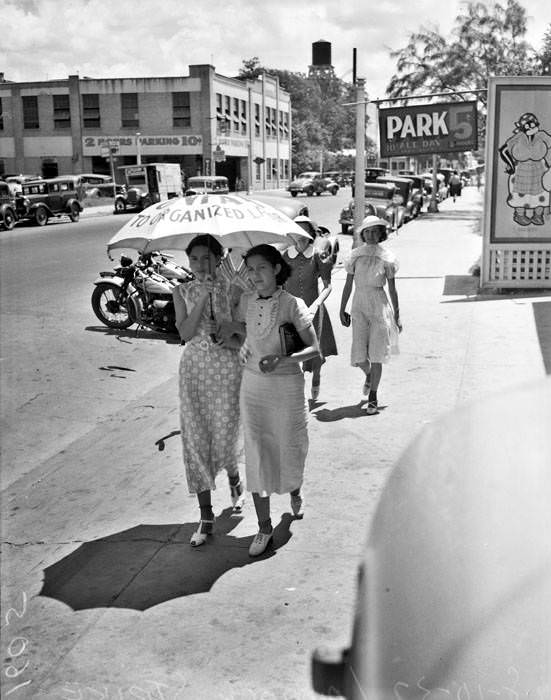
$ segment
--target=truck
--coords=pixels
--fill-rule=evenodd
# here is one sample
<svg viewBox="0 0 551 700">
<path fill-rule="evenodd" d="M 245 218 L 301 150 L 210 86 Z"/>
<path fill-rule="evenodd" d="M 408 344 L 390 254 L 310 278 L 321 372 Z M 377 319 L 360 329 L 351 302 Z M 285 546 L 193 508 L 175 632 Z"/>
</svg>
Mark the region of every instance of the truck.
<svg viewBox="0 0 551 700">
<path fill-rule="evenodd" d="M 148 163 L 142 164 L 122 166 L 118 168 L 124 175 L 126 191 L 115 196 L 114 209 L 115 213 L 121 213 L 129 209 L 141 211 L 151 205 L 171 198 L 183 196 L 183 180 L 179 163 Z"/>
</svg>

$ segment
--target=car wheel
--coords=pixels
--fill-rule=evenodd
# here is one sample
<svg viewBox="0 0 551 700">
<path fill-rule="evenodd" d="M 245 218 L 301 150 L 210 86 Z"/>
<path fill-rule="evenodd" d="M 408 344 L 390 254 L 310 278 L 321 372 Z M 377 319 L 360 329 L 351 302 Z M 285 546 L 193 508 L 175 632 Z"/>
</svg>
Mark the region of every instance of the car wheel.
<svg viewBox="0 0 551 700">
<path fill-rule="evenodd" d="M 338 188 L 332 188 L 331 191 L 331 195 L 335 196 L 337 194 L 338 190 Z"/>
<path fill-rule="evenodd" d="M 16 219 L 15 220 L 15 215 L 11 209 L 5 209 L 3 217 L 3 224 L 6 230 L 11 230 L 14 228 Z"/>
<path fill-rule="evenodd" d="M 152 201 L 150 196 L 148 195 L 141 200 L 141 208 L 142 210 L 147 208 L 152 205 Z"/>
<path fill-rule="evenodd" d="M 299 194 L 295 191 L 291 191 L 291 196 L 293 197 L 297 197 L 297 194 Z"/>
<path fill-rule="evenodd" d="M 38 206 L 34 214 L 35 222 L 38 226 L 42 226 L 46 225 L 48 218 L 48 214 L 46 208 L 43 206 Z"/>
<path fill-rule="evenodd" d="M 322 190 L 319 190 L 315 192 L 316 196 L 320 196 L 322 192 L 320 191 Z"/>
<path fill-rule="evenodd" d="M 115 201 L 114 206 L 114 210 L 116 214 L 123 213 L 126 209 L 126 203 L 123 199 L 119 198 L 118 197 Z"/>
<path fill-rule="evenodd" d="M 80 210 L 77 204 L 73 202 L 70 207 L 69 216 L 72 222 L 76 222 L 79 220 Z"/>
</svg>

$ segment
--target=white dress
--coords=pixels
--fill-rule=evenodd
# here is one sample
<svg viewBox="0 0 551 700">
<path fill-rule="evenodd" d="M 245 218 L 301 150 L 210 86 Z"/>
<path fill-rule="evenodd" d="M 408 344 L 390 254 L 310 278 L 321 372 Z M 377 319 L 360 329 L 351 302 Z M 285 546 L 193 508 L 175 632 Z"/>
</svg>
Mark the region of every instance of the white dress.
<svg viewBox="0 0 551 700">
<path fill-rule="evenodd" d="M 244 436 L 247 490 L 264 495 L 289 493 L 302 485 L 305 462 L 308 450 L 308 434 L 307 429 L 308 411 L 304 393 L 304 377 L 299 364 L 279 365 L 271 373 L 261 373 L 258 362 L 264 355 L 281 354 L 279 326 L 286 322 L 292 322 L 299 331 L 311 325 L 311 316 L 304 302 L 279 288 L 270 299 L 259 298 L 257 292 L 246 292 L 242 295 L 239 306 L 239 318 L 245 321 L 247 329 L 246 343 L 251 353 L 244 368 L 240 396 L 240 407 Z"/>
<path fill-rule="evenodd" d="M 345 264 L 346 273 L 354 275 L 354 292 L 351 308 L 352 332 L 351 363 L 354 367 L 368 359 L 372 362 L 385 363 L 390 359 L 391 352 L 398 353 L 398 331 L 394 318 L 392 307 L 383 287 L 389 279 L 393 279 L 398 268 L 398 262 L 393 253 L 379 244 L 364 244 L 352 250 Z"/>
</svg>

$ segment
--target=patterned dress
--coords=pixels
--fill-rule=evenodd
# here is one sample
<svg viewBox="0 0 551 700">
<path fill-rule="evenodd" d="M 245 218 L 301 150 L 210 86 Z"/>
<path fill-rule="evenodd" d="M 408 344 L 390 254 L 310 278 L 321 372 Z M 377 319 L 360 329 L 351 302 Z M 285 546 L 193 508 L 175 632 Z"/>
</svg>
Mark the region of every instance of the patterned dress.
<svg viewBox="0 0 551 700">
<path fill-rule="evenodd" d="M 323 262 L 319 253 L 311 245 L 303 252 L 298 252 L 294 246 L 283 252 L 283 258 L 289 265 L 292 271 L 291 275 L 285 284 L 285 289 L 295 296 L 301 298 L 309 307 L 319 295 L 319 279 L 330 284 L 333 264 L 329 262 Z M 320 346 L 321 360 L 325 362 L 325 357 L 338 354 L 337 348 L 330 318 L 324 303 L 316 312 L 313 322 Z M 312 371 L 312 359 L 303 363 L 303 371 Z"/>
<path fill-rule="evenodd" d="M 279 288 L 270 299 L 259 298 L 256 292 L 246 292 L 242 295 L 239 306 L 239 319 L 246 321 L 247 333 L 246 344 L 251 352 L 244 369 L 240 395 L 240 406 L 244 434 L 247 490 L 265 496 L 275 493 L 281 494 L 293 491 L 301 486 L 308 447 L 307 421 L 308 413 L 304 392 L 304 376 L 298 364 L 278 365 L 272 373 L 261 373 L 258 362 L 264 355 L 281 354 L 279 325 L 291 321 L 299 331 L 311 326 L 311 317 L 304 302 Z"/>
<path fill-rule="evenodd" d="M 364 244 L 352 250 L 345 264 L 346 273 L 354 275 L 354 293 L 351 309 L 352 331 L 351 363 L 354 367 L 368 359 L 372 362 L 385 363 L 390 359 L 391 351 L 398 352 L 398 331 L 391 306 L 384 289 L 387 279 L 393 279 L 398 268 L 398 263 L 394 255 L 379 244 Z"/>
<path fill-rule="evenodd" d="M 237 350 L 223 348 L 212 342 L 205 326 L 210 317 L 210 307 L 207 302 L 195 336 L 185 344 L 179 367 L 180 419 L 184 461 L 188 485 L 190 493 L 199 493 L 206 490 L 214 490 L 216 476 L 223 468 L 231 475 L 237 474 L 242 453 L 242 444 L 239 433 L 239 390 L 242 372 Z M 233 316 L 231 306 L 229 285 L 221 279 L 216 279 L 213 296 L 213 311 L 216 319 L 230 321 Z M 194 280 L 180 285 L 175 292 L 184 301 L 188 315 L 196 303 L 201 291 L 200 284 Z"/>
</svg>

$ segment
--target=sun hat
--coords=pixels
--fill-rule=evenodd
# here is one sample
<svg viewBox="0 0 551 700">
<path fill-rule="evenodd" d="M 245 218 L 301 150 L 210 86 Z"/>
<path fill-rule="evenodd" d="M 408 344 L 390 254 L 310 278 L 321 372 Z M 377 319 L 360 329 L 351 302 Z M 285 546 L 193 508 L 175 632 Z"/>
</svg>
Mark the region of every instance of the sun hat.
<svg viewBox="0 0 551 700">
<path fill-rule="evenodd" d="M 386 231 L 388 227 L 388 222 L 374 215 L 367 215 L 362 221 L 358 229 L 358 234 L 365 230 L 369 228 L 380 226 L 384 227 Z"/>
<path fill-rule="evenodd" d="M 308 217 L 304 215 L 298 215 L 293 219 L 295 223 L 299 224 L 305 224 L 305 226 L 300 226 L 309 232 L 314 239 L 317 235 L 317 227 L 315 223 Z"/>
</svg>

